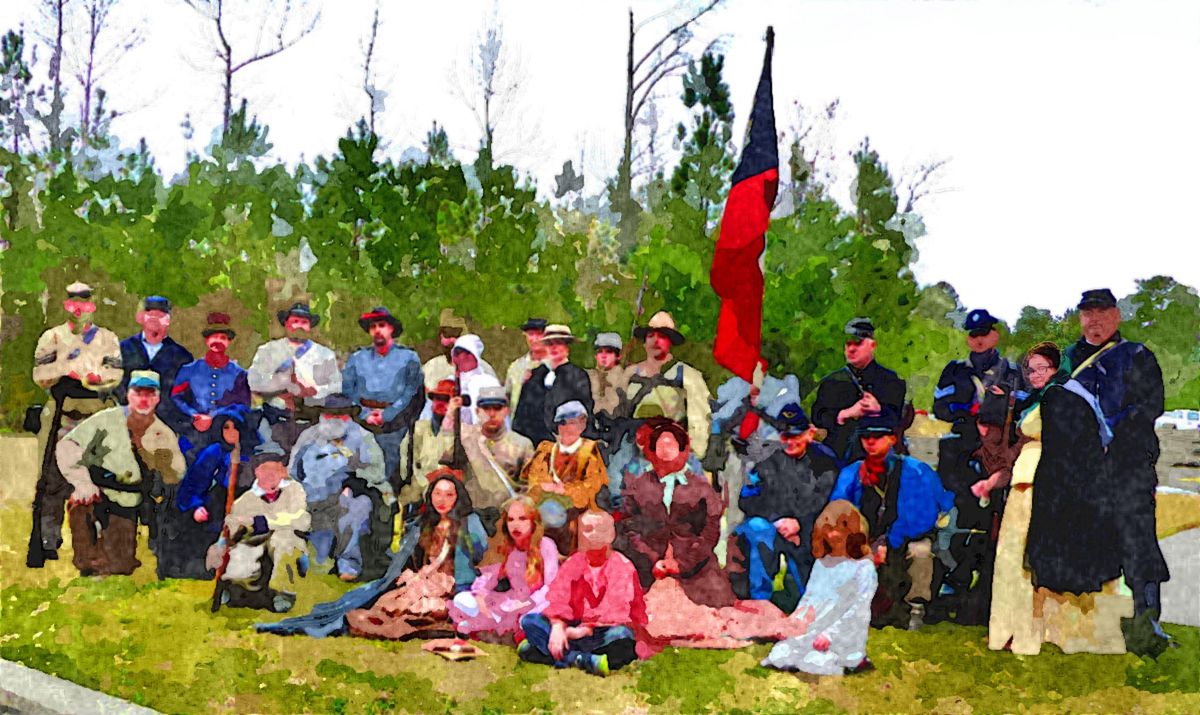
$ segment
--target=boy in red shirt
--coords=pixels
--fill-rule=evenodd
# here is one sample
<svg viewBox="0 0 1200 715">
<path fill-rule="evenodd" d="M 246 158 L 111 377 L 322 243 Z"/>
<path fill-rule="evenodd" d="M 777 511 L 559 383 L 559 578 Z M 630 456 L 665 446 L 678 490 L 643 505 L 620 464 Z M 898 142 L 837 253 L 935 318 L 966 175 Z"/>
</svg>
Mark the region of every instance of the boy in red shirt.
<svg viewBox="0 0 1200 715">
<path fill-rule="evenodd" d="M 526 639 L 518 648 L 519 656 L 525 661 L 553 665 L 559 668 L 578 667 L 590 673 L 603 676 L 628 664 L 638 657 L 636 632 L 642 633 L 647 622 L 643 593 L 635 567 L 626 557 L 610 548 L 616 534 L 612 516 L 602 511 L 588 511 L 579 517 L 579 550 L 563 563 L 547 595 L 548 605 L 542 613 L 530 613 L 520 620 Z"/>
</svg>

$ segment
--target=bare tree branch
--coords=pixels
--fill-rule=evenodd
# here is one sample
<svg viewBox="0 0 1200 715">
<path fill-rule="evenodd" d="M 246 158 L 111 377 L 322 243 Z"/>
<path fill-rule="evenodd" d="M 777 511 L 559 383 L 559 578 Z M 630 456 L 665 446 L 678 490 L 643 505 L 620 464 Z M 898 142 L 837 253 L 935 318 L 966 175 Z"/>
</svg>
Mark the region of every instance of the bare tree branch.
<svg viewBox="0 0 1200 715">
<path fill-rule="evenodd" d="M 701 17 L 715 8 L 722 0 L 713 0 L 689 18 L 670 29 L 667 33 L 660 38 L 634 66 L 634 72 L 638 71 L 643 63 L 650 57 L 669 39 L 677 34 L 686 30 Z"/>
<path fill-rule="evenodd" d="M 290 48 L 313 31 L 322 14 L 318 8 L 305 25 L 289 32 L 289 27 L 297 15 L 292 0 L 283 0 L 281 8 L 278 0 L 264 0 L 258 21 L 240 22 L 228 19 L 225 0 L 181 0 L 206 20 L 212 23 L 216 38 L 214 49 L 215 56 L 223 64 L 224 97 L 223 131 L 227 131 L 232 113 L 232 87 L 234 75 L 248 66 L 275 56 Z M 255 27 L 257 32 L 249 57 L 235 62 L 235 43 L 227 34 L 228 29 L 247 25 Z M 270 46 L 264 49 L 262 43 L 264 30 L 277 13 L 278 19 Z"/>
<path fill-rule="evenodd" d="M 949 159 L 940 159 L 919 166 L 910 177 L 902 180 L 906 187 L 907 198 L 904 202 L 903 213 L 909 213 L 913 211 L 917 202 L 934 192 L 934 176 L 947 165 Z"/>
</svg>

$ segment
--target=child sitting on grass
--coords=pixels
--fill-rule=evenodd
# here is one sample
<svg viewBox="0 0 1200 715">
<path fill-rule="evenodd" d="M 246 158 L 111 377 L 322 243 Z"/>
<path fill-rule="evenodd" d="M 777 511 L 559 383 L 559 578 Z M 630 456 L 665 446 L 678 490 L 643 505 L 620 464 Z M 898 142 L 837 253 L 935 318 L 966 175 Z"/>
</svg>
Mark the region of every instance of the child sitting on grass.
<svg viewBox="0 0 1200 715">
<path fill-rule="evenodd" d="M 783 640 L 774 646 L 762 665 L 784 670 L 798 670 L 817 675 L 837 675 L 869 669 L 871 665 L 866 656 L 866 645 L 871 616 L 871 604 L 877 585 L 877 575 L 869 547 L 870 541 L 866 521 L 855 507 L 847 501 L 838 500 L 829 503 L 818 517 L 812 533 L 812 551 L 816 560 L 805 592 L 792 617 L 807 621 L 808 627 L 804 635 Z"/>
</svg>

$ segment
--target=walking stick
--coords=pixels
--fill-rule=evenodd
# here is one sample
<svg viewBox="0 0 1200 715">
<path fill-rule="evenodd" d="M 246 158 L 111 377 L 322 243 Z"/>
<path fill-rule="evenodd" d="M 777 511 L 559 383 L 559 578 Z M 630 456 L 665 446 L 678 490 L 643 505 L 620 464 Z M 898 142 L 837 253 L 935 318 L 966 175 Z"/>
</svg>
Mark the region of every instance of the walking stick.
<svg viewBox="0 0 1200 715">
<path fill-rule="evenodd" d="M 233 540 L 229 533 L 228 518 L 232 510 L 237 482 L 237 471 L 240 460 L 240 444 L 237 444 L 231 454 L 231 461 L 227 485 L 227 492 L 225 502 L 225 508 L 223 517 L 226 523 L 222 528 L 222 539 L 226 539 L 226 548 L 215 574 L 211 611 L 215 613 L 219 610 L 222 587 L 221 580 L 229 560 L 229 553 L 233 546 Z"/>
</svg>

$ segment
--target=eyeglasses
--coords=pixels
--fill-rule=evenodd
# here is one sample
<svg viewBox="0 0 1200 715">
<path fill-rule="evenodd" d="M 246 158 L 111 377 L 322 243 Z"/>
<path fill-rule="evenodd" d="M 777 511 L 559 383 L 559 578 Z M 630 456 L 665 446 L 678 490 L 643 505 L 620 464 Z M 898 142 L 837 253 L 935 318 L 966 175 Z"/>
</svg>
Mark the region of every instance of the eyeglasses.
<svg viewBox="0 0 1200 715">
<path fill-rule="evenodd" d="M 1052 373 L 1057 369 L 1052 366 L 1043 366 L 1035 367 L 1027 366 L 1024 371 L 1028 374 L 1037 374 Z"/>
</svg>

